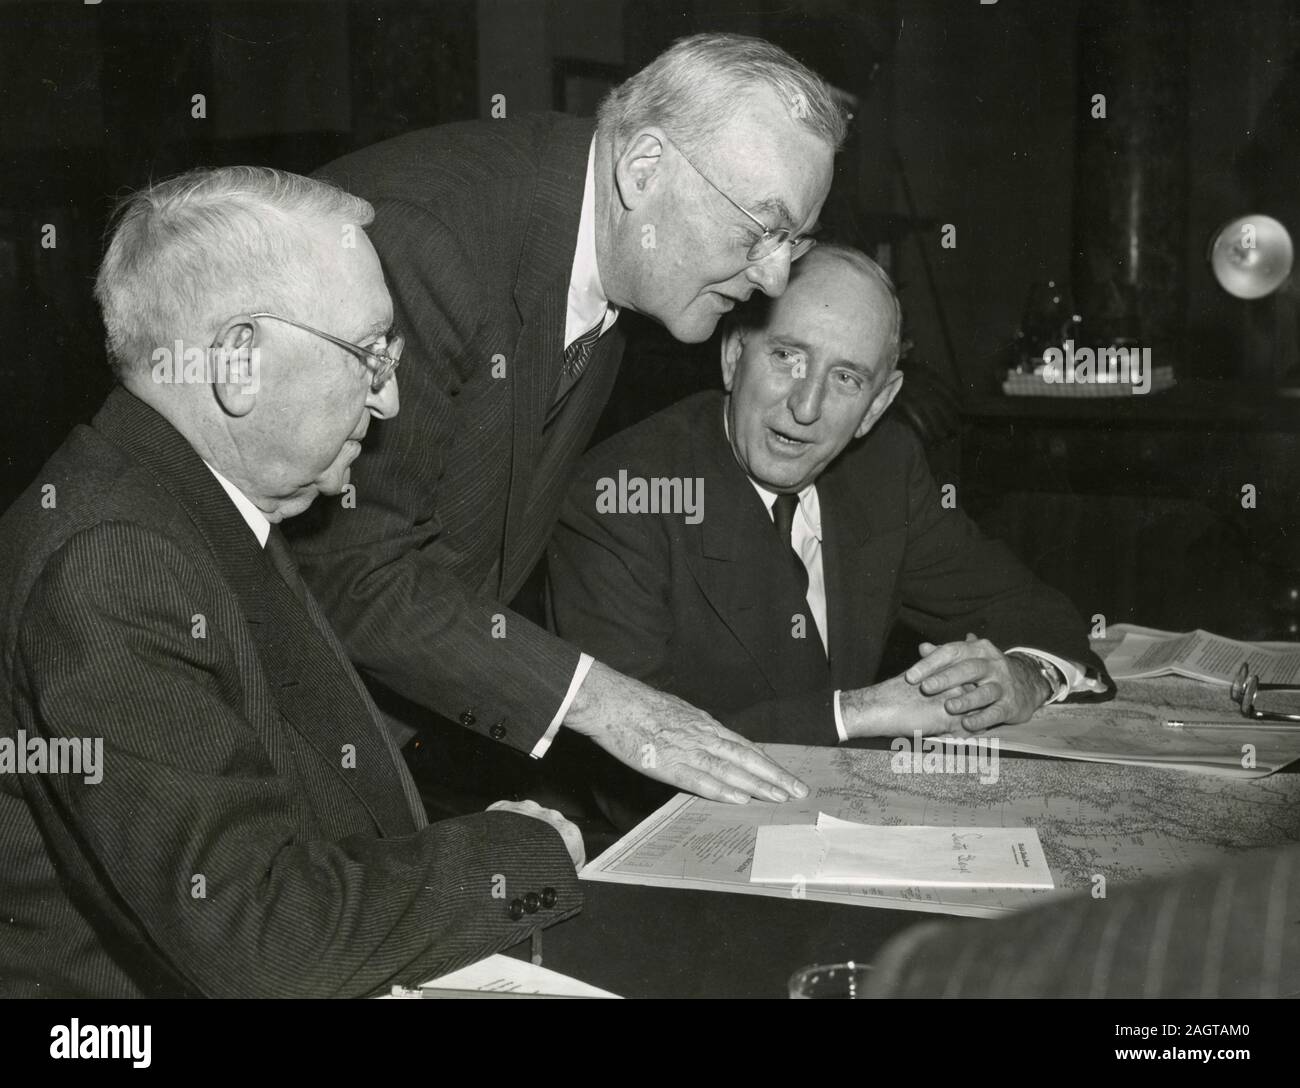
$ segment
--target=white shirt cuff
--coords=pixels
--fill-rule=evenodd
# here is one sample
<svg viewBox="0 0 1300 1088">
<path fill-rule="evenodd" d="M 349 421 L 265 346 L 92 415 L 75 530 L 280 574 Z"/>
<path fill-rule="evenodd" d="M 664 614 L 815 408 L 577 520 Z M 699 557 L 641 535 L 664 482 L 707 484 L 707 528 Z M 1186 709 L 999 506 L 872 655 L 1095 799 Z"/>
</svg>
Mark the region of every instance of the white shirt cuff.
<svg viewBox="0 0 1300 1088">
<path fill-rule="evenodd" d="M 565 697 L 548 728 L 530 753 L 531 757 L 537 759 L 544 757 L 572 704 L 594 661 L 593 656 L 581 652 L 579 661 L 572 678 Z"/>
<path fill-rule="evenodd" d="M 1054 666 L 1060 673 L 1064 680 L 1044 705 L 1061 701 L 1069 695 L 1081 691 L 1098 692 L 1106 690 L 1099 680 L 1088 678 L 1077 664 L 1037 649 L 1017 646 L 1005 653 L 1019 652 Z"/>
<path fill-rule="evenodd" d="M 848 741 L 847 733 L 843 720 L 841 706 L 841 690 L 834 690 L 833 705 L 834 715 L 836 730 L 841 743 Z"/>
</svg>

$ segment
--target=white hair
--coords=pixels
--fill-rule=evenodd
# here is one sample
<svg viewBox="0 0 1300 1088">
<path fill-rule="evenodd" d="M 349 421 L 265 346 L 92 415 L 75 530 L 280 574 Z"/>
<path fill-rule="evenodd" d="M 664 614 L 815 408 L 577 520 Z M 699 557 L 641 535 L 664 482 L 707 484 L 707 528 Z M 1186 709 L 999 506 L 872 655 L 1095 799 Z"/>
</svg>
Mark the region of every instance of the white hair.
<svg viewBox="0 0 1300 1088">
<path fill-rule="evenodd" d="M 688 149 L 698 148 L 721 130 L 742 106 L 747 93 L 766 86 L 787 104 L 792 119 L 839 151 L 847 131 L 847 119 L 824 80 L 784 50 L 762 39 L 732 34 L 710 33 L 680 39 L 651 63 L 607 94 L 598 109 L 598 128 L 605 139 L 626 140 L 644 125 L 653 124 L 668 130 L 673 139 Z"/>
<path fill-rule="evenodd" d="M 312 259 L 306 226 L 331 221 L 363 228 L 373 222 L 374 210 L 366 201 L 325 182 L 266 167 L 240 166 L 195 170 L 137 191 L 120 202 L 111 221 L 111 235 L 93 289 L 102 313 L 110 362 L 119 377 L 146 367 L 155 348 L 213 335 L 222 321 L 240 313 L 264 309 L 295 313 L 320 289 L 320 272 Z"/>
</svg>

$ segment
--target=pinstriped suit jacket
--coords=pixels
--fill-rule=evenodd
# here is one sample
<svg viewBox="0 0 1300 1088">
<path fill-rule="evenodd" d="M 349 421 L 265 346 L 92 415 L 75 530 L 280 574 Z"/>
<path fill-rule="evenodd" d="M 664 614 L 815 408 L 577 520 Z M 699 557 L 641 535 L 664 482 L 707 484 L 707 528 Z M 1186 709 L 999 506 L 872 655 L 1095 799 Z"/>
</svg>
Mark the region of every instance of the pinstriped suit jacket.
<svg viewBox="0 0 1300 1088">
<path fill-rule="evenodd" d="M 564 699 L 579 651 L 506 609 L 543 553 L 575 461 L 587 444 L 614 381 L 623 346 L 618 325 L 601 338 L 578 384 L 548 424 L 562 365 L 566 305 L 593 122 L 552 114 L 519 119 L 458 124 L 420 131 L 359 151 L 323 168 L 320 175 L 373 202 L 377 217 L 368 232 L 382 260 L 399 327 L 408 339 L 399 375 L 402 413 L 376 432 L 353 472 L 355 510 L 324 500 L 288 528 L 298 562 L 360 671 L 411 701 L 524 752 L 532 750 Z"/>
<path fill-rule="evenodd" d="M 0 522 L 0 648 L 3 658 L 0 736 L 104 738 L 102 782 L 91 785 L 72 775 L 0 775 L 0 994 L 67 995 L 358 996 L 421 980 L 517 942 L 536 927 L 578 910 L 581 898 L 567 853 L 556 831 L 537 820 L 494 811 L 426 826 L 418 795 L 357 679 L 308 594 L 300 598 L 281 577 L 221 488 L 180 434 L 144 403 L 119 387 L 90 426 L 77 429 Z M 549 885 L 559 893 L 554 907 L 511 921 L 507 901 Z"/>
<path fill-rule="evenodd" d="M 930 923 L 905 931 L 877 956 L 867 991 L 871 997 L 942 997 L 1255 998 L 1300 996 L 1300 846 L 1253 852 L 1229 864 L 1162 881 L 1128 887 L 1104 900 L 1083 895 L 994 922 Z"/>
</svg>

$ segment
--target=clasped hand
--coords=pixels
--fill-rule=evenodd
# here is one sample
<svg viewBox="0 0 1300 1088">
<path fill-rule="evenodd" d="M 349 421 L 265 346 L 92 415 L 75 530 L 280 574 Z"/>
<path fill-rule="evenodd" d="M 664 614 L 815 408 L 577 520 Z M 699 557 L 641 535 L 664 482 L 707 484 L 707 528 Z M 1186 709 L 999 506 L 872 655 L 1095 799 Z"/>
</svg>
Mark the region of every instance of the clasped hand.
<svg viewBox="0 0 1300 1088">
<path fill-rule="evenodd" d="M 990 642 L 970 635 L 963 641 L 938 645 L 926 642 L 919 645 L 920 660 L 903 674 L 878 684 L 841 693 L 841 711 L 847 737 L 896 736 L 919 730 L 925 736 L 963 730 L 977 732 L 1002 724 L 1025 722 L 1052 694 L 1051 686 L 1032 662 L 1017 655 L 1006 655 Z"/>
<path fill-rule="evenodd" d="M 968 634 L 965 640 L 938 645 L 926 642 L 919 644 L 921 659 L 904 674 L 904 679 L 927 696 L 941 696 L 946 713 L 960 718 L 961 725 L 969 731 L 981 731 L 1000 724 L 1017 724 L 1028 720 L 1053 694 L 1052 686 L 1032 661 L 1017 654 L 1005 654 L 988 640 Z"/>
</svg>

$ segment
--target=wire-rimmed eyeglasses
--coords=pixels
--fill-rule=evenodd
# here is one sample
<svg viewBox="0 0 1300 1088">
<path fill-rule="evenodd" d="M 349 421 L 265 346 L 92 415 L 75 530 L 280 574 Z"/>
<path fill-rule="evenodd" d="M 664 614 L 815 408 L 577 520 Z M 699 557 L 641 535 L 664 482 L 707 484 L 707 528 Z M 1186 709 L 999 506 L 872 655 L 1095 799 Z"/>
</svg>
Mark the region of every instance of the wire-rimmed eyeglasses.
<svg viewBox="0 0 1300 1088">
<path fill-rule="evenodd" d="M 247 315 L 253 319 L 267 319 L 279 321 L 321 338 L 349 352 L 359 359 L 371 374 L 371 391 L 378 393 L 392 376 L 399 363 L 404 347 L 404 337 L 397 335 L 384 338 L 385 346 L 377 349 L 353 343 L 293 319 L 269 312 L 258 312 Z"/>
<path fill-rule="evenodd" d="M 1257 692 L 1267 690 L 1300 692 L 1300 688 L 1288 684 L 1260 683 L 1259 675 L 1250 668 L 1249 662 L 1242 662 L 1230 686 L 1229 693 L 1233 702 L 1237 704 L 1243 716 L 1257 721 L 1275 721 L 1300 723 L 1300 714 L 1261 710 L 1255 706 Z"/>
<path fill-rule="evenodd" d="M 796 260 L 805 255 L 817 242 L 811 235 L 791 236 L 791 231 L 786 227 L 770 228 L 759 218 L 734 199 L 720 187 L 702 170 L 698 167 L 679 145 L 664 135 L 681 157 L 705 182 L 762 230 L 762 236 L 748 248 L 747 259 L 751 262 L 759 262 L 770 256 L 788 241 L 790 246 L 790 260 Z"/>
</svg>

